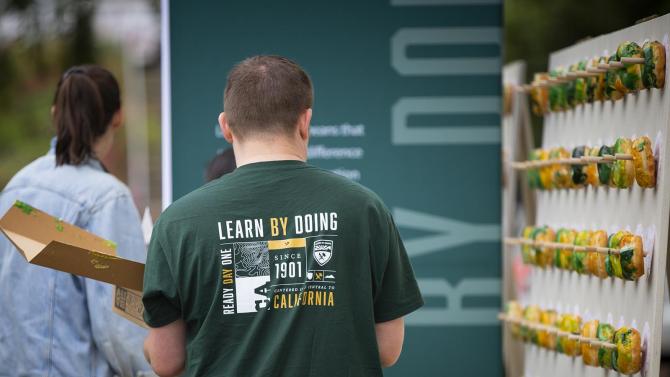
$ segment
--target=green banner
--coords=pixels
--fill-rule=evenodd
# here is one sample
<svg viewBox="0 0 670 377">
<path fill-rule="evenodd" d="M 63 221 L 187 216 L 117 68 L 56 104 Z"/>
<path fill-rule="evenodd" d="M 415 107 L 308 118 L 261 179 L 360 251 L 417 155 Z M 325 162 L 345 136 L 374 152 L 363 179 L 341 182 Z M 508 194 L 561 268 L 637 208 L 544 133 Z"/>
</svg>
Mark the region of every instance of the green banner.
<svg viewBox="0 0 670 377">
<path fill-rule="evenodd" d="M 222 95 L 228 70 L 238 61 L 256 54 L 278 54 L 292 58 L 307 70 L 314 82 L 315 92 L 309 162 L 356 180 L 378 193 L 392 210 L 408 250 L 427 305 L 407 318 L 406 340 L 400 362 L 384 373 L 389 376 L 502 376 L 500 325 L 495 318 L 500 306 L 500 108 L 502 4 L 494 0 L 363 0 L 319 1 L 296 0 L 284 2 L 246 1 L 198 2 L 172 1 L 169 5 L 169 49 L 165 54 L 170 84 L 169 96 L 171 132 L 166 139 L 168 200 L 177 198 L 202 185 L 205 165 L 226 143 L 218 132 L 217 117 L 222 108 Z"/>
</svg>

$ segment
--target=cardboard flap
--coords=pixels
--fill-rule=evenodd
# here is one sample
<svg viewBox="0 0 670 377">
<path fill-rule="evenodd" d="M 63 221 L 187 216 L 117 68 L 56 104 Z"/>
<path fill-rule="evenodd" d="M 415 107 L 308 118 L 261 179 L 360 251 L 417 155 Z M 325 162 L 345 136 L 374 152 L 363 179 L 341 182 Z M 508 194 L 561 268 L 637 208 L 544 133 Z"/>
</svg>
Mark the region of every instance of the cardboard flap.
<svg viewBox="0 0 670 377">
<path fill-rule="evenodd" d="M 143 289 L 144 264 L 93 251 L 52 240 L 31 262 L 31 263 L 86 277 L 139 291 Z"/>
<path fill-rule="evenodd" d="M 114 294 L 113 311 L 119 315 L 143 327 L 148 328 L 148 327 L 143 318 L 144 308 L 142 300 L 142 294 L 141 292 L 121 287 L 115 286 Z"/>
<path fill-rule="evenodd" d="M 116 245 L 112 242 L 104 239 L 52 216 L 20 201 L 16 201 L 15 203 L 0 220 L 0 228 L 7 236 L 7 231 L 11 232 L 22 237 L 43 245 L 48 245 L 52 240 L 105 254 L 112 255 L 116 255 Z M 18 246 L 24 254 L 27 258 L 27 251 Z M 9 235 L 8 238 L 12 239 Z"/>
<path fill-rule="evenodd" d="M 46 245 L 33 240 L 11 231 L 0 228 L 0 229 L 5 235 L 12 243 L 21 253 L 25 259 L 29 262 L 38 254 L 43 250 Z"/>
</svg>

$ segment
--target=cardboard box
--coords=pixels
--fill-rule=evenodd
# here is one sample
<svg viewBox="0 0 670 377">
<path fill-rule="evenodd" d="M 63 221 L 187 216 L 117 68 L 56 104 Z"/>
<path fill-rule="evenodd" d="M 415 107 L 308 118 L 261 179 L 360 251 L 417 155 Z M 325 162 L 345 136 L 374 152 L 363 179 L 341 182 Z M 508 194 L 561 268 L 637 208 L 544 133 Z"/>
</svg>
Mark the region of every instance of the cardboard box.
<svg viewBox="0 0 670 377">
<path fill-rule="evenodd" d="M 21 201 L 17 201 L 0 220 L 0 230 L 14 245 L 29 263 L 109 283 L 115 285 L 113 305 L 113 311 L 139 325 L 146 327 L 142 315 L 144 310 L 141 299 L 143 284 L 144 264 L 121 258 L 116 256 L 116 244 L 47 214 Z"/>
</svg>

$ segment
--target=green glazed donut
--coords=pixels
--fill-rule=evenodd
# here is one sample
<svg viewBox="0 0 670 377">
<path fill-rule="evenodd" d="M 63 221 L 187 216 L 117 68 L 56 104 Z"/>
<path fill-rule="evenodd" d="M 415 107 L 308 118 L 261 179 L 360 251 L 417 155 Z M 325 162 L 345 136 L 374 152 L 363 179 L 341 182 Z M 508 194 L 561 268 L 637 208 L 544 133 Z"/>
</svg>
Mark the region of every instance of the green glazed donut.
<svg viewBox="0 0 670 377">
<path fill-rule="evenodd" d="M 598 340 L 609 343 L 613 343 L 615 330 L 612 325 L 605 323 L 600 322 L 598 326 L 596 335 Z M 600 347 L 598 351 L 598 364 L 602 367 L 608 369 L 612 369 L 613 367 L 612 363 L 614 350 L 604 347 Z"/>
<path fill-rule="evenodd" d="M 643 67 L 643 83 L 646 88 L 664 88 L 665 70 L 665 66 L 666 58 L 664 45 L 658 41 L 646 41 L 642 48 L 644 53 L 645 63 Z"/>
<path fill-rule="evenodd" d="M 616 71 L 620 79 L 616 81 L 617 90 L 622 93 L 626 93 L 638 91 L 645 88 L 642 80 L 643 72 L 643 65 L 632 63 L 624 63 L 624 67 Z M 634 42 L 627 41 L 620 44 L 616 54 L 619 61 L 624 57 L 639 58 L 644 58 L 644 54 L 642 48 Z"/>
<path fill-rule="evenodd" d="M 601 185 L 606 185 L 604 186 L 610 185 L 612 167 L 612 163 L 598 163 L 598 177 Z M 601 157 L 608 155 L 610 156 L 614 154 L 612 148 L 606 145 L 602 145 L 599 150 L 598 156 Z"/>
<path fill-rule="evenodd" d="M 582 187 L 587 181 L 587 166 L 589 166 L 585 164 L 583 165 L 572 165 L 572 180 L 575 187 Z M 572 152 L 572 158 L 578 158 L 582 157 L 586 155 L 588 150 L 586 146 L 580 146 L 574 148 Z"/>
</svg>

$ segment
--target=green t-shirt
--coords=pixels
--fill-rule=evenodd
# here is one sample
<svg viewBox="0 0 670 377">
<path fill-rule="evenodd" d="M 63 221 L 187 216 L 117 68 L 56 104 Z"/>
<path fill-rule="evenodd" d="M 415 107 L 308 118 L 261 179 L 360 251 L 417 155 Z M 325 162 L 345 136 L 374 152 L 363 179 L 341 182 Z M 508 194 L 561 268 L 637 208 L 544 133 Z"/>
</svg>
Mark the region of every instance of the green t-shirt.
<svg viewBox="0 0 670 377">
<path fill-rule="evenodd" d="M 245 165 L 174 202 L 159 218 L 153 231 L 144 276 L 144 319 L 150 327 L 162 327 L 182 317 L 187 325 L 186 376 L 274 377 L 329 376 L 369 377 L 382 375 L 374 324 L 399 318 L 419 308 L 423 303 L 407 254 L 389 211 L 375 194 L 352 181 L 299 161 L 273 161 Z"/>
</svg>

